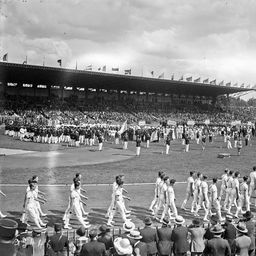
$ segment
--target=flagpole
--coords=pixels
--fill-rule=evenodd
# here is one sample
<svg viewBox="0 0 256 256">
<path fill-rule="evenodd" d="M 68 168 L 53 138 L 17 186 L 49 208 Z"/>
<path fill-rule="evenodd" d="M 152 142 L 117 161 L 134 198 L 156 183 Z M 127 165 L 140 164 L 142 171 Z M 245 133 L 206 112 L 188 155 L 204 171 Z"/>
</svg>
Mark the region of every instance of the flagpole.
<svg viewBox="0 0 256 256">
<path fill-rule="evenodd" d="M 45 55 L 43 58 L 43 66 L 45 66 Z"/>
</svg>

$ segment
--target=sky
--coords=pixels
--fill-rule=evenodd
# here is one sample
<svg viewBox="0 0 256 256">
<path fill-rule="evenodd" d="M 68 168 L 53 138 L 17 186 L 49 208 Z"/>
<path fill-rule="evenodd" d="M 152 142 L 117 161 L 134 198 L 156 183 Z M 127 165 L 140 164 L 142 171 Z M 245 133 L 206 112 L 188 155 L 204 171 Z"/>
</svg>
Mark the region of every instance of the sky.
<svg viewBox="0 0 256 256">
<path fill-rule="evenodd" d="M 67 68 L 77 68 L 82 70 L 91 65 L 95 71 L 106 65 L 107 72 L 111 72 L 112 67 L 121 69 L 119 73 L 123 74 L 125 69 L 132 69 L 132 75 L 145 76 L 151 76 L 150 72 L 154 71 L 155 78 L 164 72 L 164 77 L 169 80 L 173 74 L 175 79 L 179 80 L 180 76 L 214 80 L 242 84 L 254 86 L 256 81 L 256 0 L 250 0 L 91 0 L 0 0 L 0 51 L 1 57 L 8 52 L 8 62 L 21 63 L 27 58 L 28 64 L 51 66 L 58 66 L 57 60 L 62 58 L 62 67 Z M 256 93 L 251 93 L 244 98 L 256 97 Z"/>
</svg>

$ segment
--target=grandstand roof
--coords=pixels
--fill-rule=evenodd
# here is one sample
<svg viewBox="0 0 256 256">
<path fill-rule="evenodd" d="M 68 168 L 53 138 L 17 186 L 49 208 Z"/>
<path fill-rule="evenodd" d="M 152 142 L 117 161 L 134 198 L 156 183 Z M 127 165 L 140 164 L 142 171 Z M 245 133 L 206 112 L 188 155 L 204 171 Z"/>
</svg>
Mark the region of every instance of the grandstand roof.
<svg viewBox="0 0 256 256">
<path fill-rule="evenodd" d="M 62 68 L 33 65 L 16 64 L 14 63 L 0 62 L 0 81 L 4 82 L 37 84 L 48 85 L 74 86 L 78 87 L 106 89 L 113 90 L 122 90 L 146 92 L 161 93 L 202 96 L 216 96 L 226 94 L 230 94 L 249 91 L 254 89 L 221 86 L 201 83 L 154 78 L 126 75 L 114 74 L 102 72 L 88 71 L 70 69 Z"/>
</svg>

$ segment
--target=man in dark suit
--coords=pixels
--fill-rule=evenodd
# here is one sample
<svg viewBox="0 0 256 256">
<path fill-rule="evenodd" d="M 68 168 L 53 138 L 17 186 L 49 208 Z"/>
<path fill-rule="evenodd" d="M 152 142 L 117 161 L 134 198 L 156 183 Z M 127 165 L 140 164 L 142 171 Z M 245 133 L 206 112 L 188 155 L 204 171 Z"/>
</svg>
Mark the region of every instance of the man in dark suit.
<svg viewBox="0 0 256 256">
<path fill-rule="evenodd" d="M 128 236 L 127 236 L 131 243 L 133 247 L 133 255 L 136 256 L 147 256 L 147 247 L 146 243 L 142 242 L 141 243 L 142 236 L 141 236 L 139 231 L 132 230 Z"/>
<path fill-rule="evenodd" d="M 175 219 L 174 222 L 175 222 L 177 226 L 173 229 L 171 237 L 171 241 L 173 241 L 173 251 L 175 256 L 186 256 L 189 249 L 188 236 L 188 229 L 182 225 L 186 222 L 185 221 L 183 217 L 178 215 Z"/>
<path fill-rule="evenodd" d="M 101 225 L 103 226 L 100 226 L 99 231 L 101 232 L 98 237 L 98 242 L 100 242 L 104 243 L 107 251 L 110 251 L 113 246 L 113 236 L 110 231 L 110 228 L 105 225 Z"/>
<path fill-rule="evenodd" d="M 227 240 L 229 243 L 230 247 L 231 247 L 233 243 L 236 238 L 236 229 L 232 222 L 233 218 L 231 215 L 226 215 L 226 221 L 224 225 L 224 229 L 225 229 L 223 236 L 223 238 Z"/>
<path fill-rule="evenodd" d="M 159 241 L 158 242 L 158 251 L 160 256 L 167 256 L 171 255 L 172 249 L 172 245 L 173 243 L 171 241 L 172 230 L 169 226 L 168 228 L 169 221 L 166 217 L 165 219 L 164 217 L 162 227 L 158 229 L 157 227 L 157 233 Z"/>
<path fill-rule="evenodd" d="M 204 250 L 203 255 L 216 256 L 231 256 L 231 250 L 228 241 L 222 238 L 221 237 L 221 236 L 224 231 L 224 230 L 220 224 L 217 224 L 211 228 L 211 231 L 214 235 L 214 237 L 206 242 L 206 245 Z"/>
<path fill-rule="evenodd" d="M 142 240 L 141 241 L 147 244 L 147 255 L 150 256 L 155 256 L 157 253 L 158 252 L 157 247 L 158 238 L 157 237 L 157 230 L 151 227 L 152 223 L 152 221 L 150 217 L 146 217 L 144 221 L 145 225 L 146 226 L 142 229 L 140 231 L 142 238 Z"/>
<path fill-rule="evenodd" d="M 90 242 L 87 243 L 83 245 L 80 254 L 80 256 L 105 256 L 106 254 L 106 249 L 105 244 L 97 241 L 98 236 L 97 231 L 96 229 L 92 229 L 89 233 Z"/>
<path fill-rule="evenodd" d="M 69 244 L 67 236 L 64 236 L 62 233 L 62 225 L 58 223 L 57 222 L 54 226 L 54 231 L 55 229 L 56 234 L 55 234 L 49 238 L 48 244 L 49 246 L 49 250 L 52 250 L 55 254 L 60 256 L 62 255 L 66 255 L 68 251 L 69 247 Z"/>
</svg>

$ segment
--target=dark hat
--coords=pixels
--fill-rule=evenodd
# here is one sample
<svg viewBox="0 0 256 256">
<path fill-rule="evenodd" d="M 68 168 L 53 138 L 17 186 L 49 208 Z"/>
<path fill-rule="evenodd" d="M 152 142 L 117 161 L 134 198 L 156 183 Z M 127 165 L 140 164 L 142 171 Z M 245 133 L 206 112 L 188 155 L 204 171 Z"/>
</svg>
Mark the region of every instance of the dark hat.
<svg viewBox="0 0 256 256">
<path fill-rule="evenodd" d="M 236 226 L 235 228 L 241 233 L 247 233 L 248 231 L 246 227 L 245 223 L 241 222 L 239 222 Z"/>
<path fill-rule="evenodd" d="M 144 220 L 145 225 L 151 225 L 152 223 L 152 221 L 150 217 L 146 217 Z"/>
<path fill-rule="evenodd" d="M 21 223 L 21 221 L 18 225 L 18 231 L 21 232 L 25 232 L 27 229 L 27 224 L 25 223 Z"/>
<path fill-rule="evenodd" d="M 98 233 L 97 229 L 93 229 L 89 231 L 89 237 L 92 238 L 96 237 L 98 234 Z"/>
<path fill-rule="evenodd" d="M 61 231 L 62 229 L 62 224 L 58 223 L 56 223 L 55 222 L 54 227 L 55 232 Z"/>
<path fill-rule="evenodd" d="M 99 227 L 99 231 L 102 233 L 110 232 L 110 228 L 108 227 L 104 224 Z"/>
<path fill-rule="evenodd" d="M 219 220 L 217 216 L 216 215 L 212 215 L 214 216 L 211 216 L 210 221 L 213 222 L 218 223 L 218 219 Z"/>
<path fill-rule="evenodd" d="M 177 181 L 175 179 L 171 179 L 170 182 L 170 184 L 173 184 Z"/>
<path fill-rule="evenodd" d="M 199 219 L 193 219 L 192 222 L 193 225 L 198 227 L 199 226 L 201 225 L 201 220 Z"/>
<path fill-rule="evenodd" d="M 231 221 L 233 220 L 233 216 L 232 215 L 228 215 L 227 213 L 226 217 L 226 221 L 232 222 Z"/>
<path fill-rule="evenodd" d="M 15 236 L 16 231 L 18 227 L 18 223 L 15 221 L 10 219 L 6 219 L 6 218 L 4 219 L 0 219 L 0 238 L 6 240 L 10 240 L 14 238 Z"/>
<path fill-rule="evenodd" d="M 166 225 L 170 224 L 169 223 L 169 219 L 165 218 L 163 220 L 163 224 Z"/>
<path fill-rule="evenodd" d="M 245 215 L 244 213 L 243 216 L 244 217 L 247 219 L 249 219 L 253 218 L 253 213 L 252 215 L 251 211 L 246 211 Z"/>
<path fill-rule="evenodd" d="M 217 224 L 213 226 L 210 230 L 212 233 L 216 234 L 220 234 L 224 232 L 224 230 L 220 224 Z"/>
<path fill-rule="evenodd" d="M 84 227 L 82 226 L 76 230 L 77 235 L 81 236 L 85 236 L 86 231 Z"/>
<path fill-rule="evenodd" d="M 38 228 L 37 229 L 33 229 L 32 234 L 33 237 L 37 237 L 40 236 L 43 230 Z"/>
</svg>

